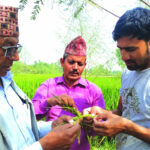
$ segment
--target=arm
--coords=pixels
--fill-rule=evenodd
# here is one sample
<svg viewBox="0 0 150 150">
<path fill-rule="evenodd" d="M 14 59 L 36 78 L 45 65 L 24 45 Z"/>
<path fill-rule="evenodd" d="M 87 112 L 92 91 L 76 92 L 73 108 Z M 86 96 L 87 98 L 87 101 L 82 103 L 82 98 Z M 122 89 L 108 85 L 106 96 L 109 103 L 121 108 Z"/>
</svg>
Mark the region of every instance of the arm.
<svg viewBox="0 0 150 150">
<path fill-rule="evenodd" d="M 129 120 L 119 116 L 111 113 L 112 112 L 107 112 L 103 113 L 96 118 L 94 120 L 94 126 L 93 128 L 97 135 L 103 135 L 112 137 L 113 136 L 121 132 L 134 136 L 146 142 L 150 143 L 150 129 L 146 128 L 136 124 L 133 122 Z M 100 119 L 106 120 L 102 122 L 98 121 L 98 120 L 102 120 Z"/>
<path fill-rule="evenodd" d="M 62 123 L 67 122 L 69 122 L 72 117 L 68 116 L 64 116 L 64 115 L 62 116 L 53 122 L 52 126 L 53 128 L 46 136 L 39 140 L 40 143 L 43 149 L 44 150 L 60 150 L 60 149 L 64 150 L 69 149 L 77 136 L 79 129 L 80 131 L 80 126 L 79 124 L 75 124 L 75 125 L 69 123 L 62 125 Z"/>
<path fill-rule="evenodd" d="M 73 142 L 77 136 L 79 129 L 80 131 L 80 126 L 79 124 L 75 124 L 75 125 L 69 123 L 72 118 L 73 117 L 62 115 L 64 116 L 59 117 L 57 120 L 53 121 L 53 124 L 51 121 L 50 123 L 45 126 L 46 125 L 41 124 L 39 129 L 41 129 L 40 133 L 44 131 L 45 135 L 42 133 L 43 137 L 38 141 L 29 146 L 27 146 L 22 150 L 34 150 L 32 149 L 41 150 L 66 150 L 70 148 Z M 51 128 L 51 123 L 52 123 L 52 130 L 49 132 L 48 132 Z M 44 129 L 44 127 L 47 128 L 49 129 Z M 63 123 L 66 122 L 66 124 Z M 46 123 L 48 123 L 47 121 Z M 62 125 L 63 124 L 65 125 Z"/>
<path fill-rule="evenodd" d="M 62 103 L 56 98 L 52 95 L 53 94 L 55 94 L 53 90 L 51 95 L 49 88 L 50 84 L 52 84 L 52 83 L 45 81 L 45 82 L 41 84 L 39 88 L 37 90 L 32 100 L 34 107 L 35 113 L 38 120 L 39 120 L 44 117 L 52 106 L 58 105 L 62 105 Z M 65 94 L 61 94 L 63 95 L 55 95 L 60 99 L 66 104 L 72 107 L 76 107 L 74 102 L 72 98 Z"/>
<path fill-rule="evenodd" d="M 100 115 L 101 113 L 110 112 L 117 115 L 121 116 L 122 112 L 122 98 L 120 95 L 118 106 L 116 110 L 110 110 L 112 111 L 102 109 L 101 107 L 97 106 L 90 107 L 83 110 L 83 115 L 87 114 L 91 114 Z"/>
</svg>

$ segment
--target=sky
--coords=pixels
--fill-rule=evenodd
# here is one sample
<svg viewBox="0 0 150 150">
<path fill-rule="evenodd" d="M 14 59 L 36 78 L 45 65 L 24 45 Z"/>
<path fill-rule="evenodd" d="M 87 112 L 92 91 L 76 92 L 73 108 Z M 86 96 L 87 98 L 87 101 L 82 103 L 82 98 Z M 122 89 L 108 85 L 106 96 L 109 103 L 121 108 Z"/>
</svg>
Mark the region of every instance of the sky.
<svg viewBox="0 0 150 150">
<path fill-rule="evenodd" d="M 31 0 L 28 0 L 28 4 L 25 8 L 24 10 L 19 12 L 19 24 L 20 36 L 19 38 L 20 44 L 24 45 L 23 46 L 23 51 L 21 52 L 22 60 L 29 64 L 39 60 L 48 63 L 57 62 L 62 56 L 67 42 L 69 42 L 74 38 L 75 34 L 71 35 L 70 36 L 68 40 L 63 43 L 62 42 L 63 40 L 59 38 L 61 34 L 61 38 L 66 35 L 64 35 L 64 34 L 68 28 L 65 27 L 65 23 L 63 19 L 62 20 L 63 13 L 59 11 L 56 7 L 51 5 L 51 1 L 49 0 L 45 0 L 45 6 L 43 6 L 41 11 L 36 20 L 32 20 L 30 19 L 33 6 L 33 3 L 31 3 Z M 98 18 L 98 16 L 102 18 L 102 22 L 103 26 L 101 33 L 103 35 L 105 35 L 103 39 L 104 40 L 106 44 L 105 43 L 104 49 L 106 49 L 106 55 L 111 52 L 116 48 L 116 44 L 112 39 L 112 32 L 116 22 L 117 22 L 118 18 L 114 16 L 103 10 L 104 11 L 102 11 L 97 8 L 95 8 L 89 4 L 89 9 L 90 9 L 94 8 L 93 15 L 93 20 Z M 95 2 L 112 12 L 119 16 L 121 16 L 126 10 L 131 9 L 139 5 L 137 3 L 138 0 L 132 0 L 128 1 L 124 0 L 111 0 L 111 4 L 110 5 L 110 0 L 95 0 Z M 0 4 L 2 5 L 6 5 L 18 7 L 19 3 L 19 0 L 1 0 Z M 104 64 L 105 60 L 102 59 L 101 60 Z M 96 56 L 99 57 L 99 55 Z M 99 14 L 101 15 L 96 15 Z"/>
</svg>

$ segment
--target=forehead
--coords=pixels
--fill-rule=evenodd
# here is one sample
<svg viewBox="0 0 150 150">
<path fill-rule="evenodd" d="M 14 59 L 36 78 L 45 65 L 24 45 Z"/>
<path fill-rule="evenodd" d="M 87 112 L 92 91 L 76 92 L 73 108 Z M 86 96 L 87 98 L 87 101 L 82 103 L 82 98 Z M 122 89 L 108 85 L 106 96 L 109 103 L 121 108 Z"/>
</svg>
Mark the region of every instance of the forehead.
<svg viewBox="0 0 150 150">
<path fill-rule="evenodd" d="M 69 61 L 71 61 L 84 62 L 86 60 L 86 56 L 78 56 L 72 55 L 68 55 L 66 59 Z"/>
<path fill-rule="evenodd" d="M 132 47 L 137 46 L 138 47 L 142 44 L 146 42 L 144 40 L 140 40 L 136 38 L 127 37 L 123 37 L 117 40 L 117 47 L 121 48 L 126 47 Z"/>
<path fill-rule="evenodd" d="M 0 42 L 1 46 L 3 44 L 13 44 L 11 45 L 16 44 L 18 43 L 18 38 L 14 37 L 0 37 Z"/>
</svg>

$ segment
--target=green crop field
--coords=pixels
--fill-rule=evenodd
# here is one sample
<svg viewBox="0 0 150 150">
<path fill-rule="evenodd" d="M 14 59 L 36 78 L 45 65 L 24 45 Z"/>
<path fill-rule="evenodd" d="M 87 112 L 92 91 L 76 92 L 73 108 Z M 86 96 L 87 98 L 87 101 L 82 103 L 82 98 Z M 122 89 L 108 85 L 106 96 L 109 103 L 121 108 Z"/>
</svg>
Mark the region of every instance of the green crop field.
<svg viewBox="0 0 150 150">
<path fill-rule="evenodd" d="M 107 110 L 116 109 L 117 105 L 118 105 L 119 95 L 119 91 L 121 84 L 120 77 L 87 77 L 88 80 L 94 83 L 99 87 L 101 88 L 105 100 L 106 108 Z M 47 79 L 53 77 L 57 76 L 56 75 L 40 74 L 15 74 L 14 77 L 15 82 L 16 82 L 21 89 L 27 94 L 30 99 L 34 96 L 34 94 L 41 83 Z M 114 138 L 110 138 L 97 136 L 93 138 L 91 138 L 91 140 L 92 150 L 115 150 L 115 136 Z"/>
</svg>

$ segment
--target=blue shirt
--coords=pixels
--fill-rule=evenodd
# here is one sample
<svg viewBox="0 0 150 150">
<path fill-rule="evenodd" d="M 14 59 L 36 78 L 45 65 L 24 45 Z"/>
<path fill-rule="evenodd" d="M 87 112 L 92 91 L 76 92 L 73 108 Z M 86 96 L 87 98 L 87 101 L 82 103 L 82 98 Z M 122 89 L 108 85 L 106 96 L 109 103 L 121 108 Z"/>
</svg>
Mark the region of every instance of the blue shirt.
<svg viewBox="0 0 150 150">
<path fill-rule="evenodd" d="M 0 147 L 2 142 L 3 143 L 8 144 L 8 149 L 17 150 L 42 150 L 42 148 L 39 142 L 37 141 L 36 140 L 32 130 L 31 121 L 30 110 L 25 103 L 23 103 L 15 92 L 10 85 L 12 81 L 12 75 L 9 71 L 6 76 L 2 77 L 1 78 L 3 83 L 3 87 L 0 86 L 0 132 L 1 136 L 0 141 Z M 39 136 L 40 138 L 46 135 L 51 129 L 51 122 L 44 122 L 40 121 L 39 123 L 38 121 L 38 128 Z"/>
</svg>

